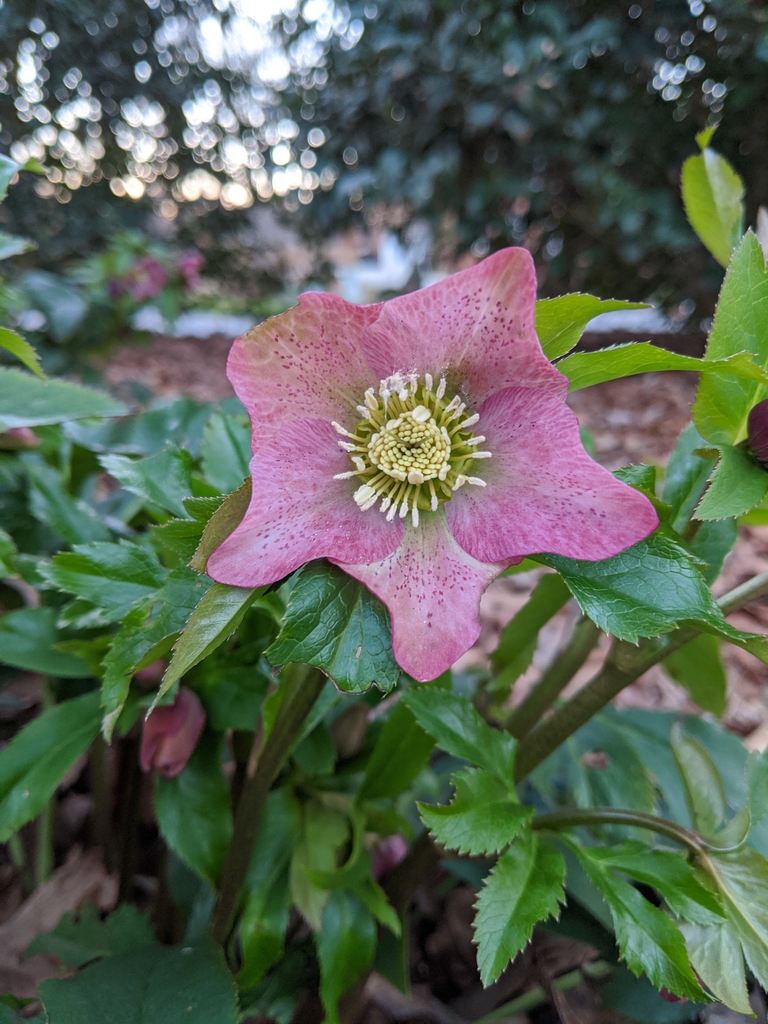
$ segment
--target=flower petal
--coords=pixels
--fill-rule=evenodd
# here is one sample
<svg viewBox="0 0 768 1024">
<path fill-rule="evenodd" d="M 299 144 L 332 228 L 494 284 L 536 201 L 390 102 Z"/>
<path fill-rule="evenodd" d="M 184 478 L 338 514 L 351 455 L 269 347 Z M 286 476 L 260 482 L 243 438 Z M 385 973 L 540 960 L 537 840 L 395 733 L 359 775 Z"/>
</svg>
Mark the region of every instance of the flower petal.
<svg viewBox="0 0 768 1024">
<path fill-rule="evenodd" d="M 558 398 L 540 390 L 513 388 L 494 394 L 479 410 L 480 419 L 476 429 L 486 436 L 485 445 L 493 454 L 476 472 L 488 483 L 484 489 L 466 486 L 446 505 L 446 515 L 453 535 L 464 550 L 481 561 L 490 562 L 540 552 L 593 561 L 609 558 L 648 536 L 659 523 L 651 502 L 642 494 L 617 480 L 588 456 L 581 444 L 578 421 L 572 411 Z"/>
<path fill-rule="evenodd" d="M 424 514 L 418 527 L 407 526 L 403 542 L 390 557 L 372 564 L 348 564 L 332 558 L 345 572 L 364 583 L 389 609 L 392 622 L 393 650 L 397 663 L 419 682 L 434 679 L 453 665 L 455 661 L 473 645 L 480 633 L 478 610 L 480 597 L 492 579 L 510 564 L 509 560 L 499 564 L 484 564 L 477 561 L 460 548 L 451 535 L 443 513 Z"/>
<path fill-rule="evenodd" d="M 507 247 L 469 269 L 457 273 L 429 287 L 385 302 L 377 319 L 363 335 L 363 347 L 376 376 L 382 379 L 398 371 L 449 375 L 451 383 L 465 392 L 475 411 L 483 401 L 498 390 L 512 386 L 539 387 L 559 395 L 566 393 L 567 381 L 546 358 L 536 336 L 534 322 L 536 282 L 533 260 L 526 249 Z"/>
<path fill-rule="evenodd" d="M 283 426 L 276 437 L 262 446 L 251 461 L 252 499 L 243 521 L 209 558 L 206 571 L 217 582 L 244 587 L 255 587 L 279 580 L 312 558 L 329 557 L 351 562 L 377 561 L 390 555 L 400 543 L 404 528 L 401 520 L 390 522 L 375 508 L 362 513 L 352 498 L 358 480 L 333 480 L 334 474 L 350 470 L 349 460 L 337 446 L 338 436 L 328 422 L 306 418 Z"/>
<path fill-rule="evenodd" d="M 227 362 L 227 374 L 237 394 L 251 416 L 253 432 L 252 448 L 254 452 L 286 422 L 311 417 L 345 421 L 351 412 L 353 424 L 359 417 L 353 412 L 368 387 L 378 385 L 378 379 L 368 366 L 361 345 L 361 336 L 366 327 L 376 319 L 381 305 L 357 306 L 331 294 L 310 292 L 301 295 L 297 305 L 283 314 L 269 319 L 234 342 Z"/>
</svg>

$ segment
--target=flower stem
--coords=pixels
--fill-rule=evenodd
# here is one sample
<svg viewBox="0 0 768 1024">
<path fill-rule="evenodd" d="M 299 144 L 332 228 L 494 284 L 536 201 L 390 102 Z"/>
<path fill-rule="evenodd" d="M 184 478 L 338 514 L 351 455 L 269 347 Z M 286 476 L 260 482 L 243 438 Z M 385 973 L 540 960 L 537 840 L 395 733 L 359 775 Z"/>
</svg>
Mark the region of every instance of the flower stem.
<svg viewBox="0 0 768 1024">
<path fill-rule="evenodd" d="M 271 730 L 262 747 L 262 730 L 256 729 L 254 746 L 235 813 L 233 835 L 226 857 L 213 913 L 212 930 L 214 941 L 222 945 L 226 944 L 234 928 L 240 903 L 241 895 L 265 803 L 271 787 L 278 775 L 303 724 L 327 681 L 324 673 L 304 665 L 292 665 L 283 671 L 282 698 Z"/>
<path fill-rule="evenodd" d="M 561 831 L 579 827 L 588 827 L 600 825 L 617 825 L 640 828 L 651 831 L 670 839 L 698 856 L 708 847 L 698 834 L 669 820 L 649 814 L 630 810 L 607 807 L 594 807 L 592 808 L 573 808 L 542 815 L 532 819 L 530 826 L 533 830 Z"/>
<path fill-rule="evenodd" d="M 546 721 L 523 738 L 517 751 L 515 776 L 518 781 L 523 779 L 558 747 L 619 693 L 650 668 L 699 635 L 700 631 L 693 627 L 683 627 L 657 638 L 643 639 L 636 646 L 625 641 L 614 640 L 603 667 L 571 700 L 560 708 Z M 724 595 L 718 602 L 723 613 L 727 615 L 754 599 L 768 593 L 768 572 L 764 572 Z"/>
<path fill-rule="evenodd" d="M 543 673 L 540 679 L 517 708 L 512 713 L 505 727 L 519 740 L 528 733 L 552 704 L 584 663 L 595 645 L 600 633 L 599 629 L 588 617 L 582 617 L 577 624 L 567 645 L 556 657 Z"/>
</svg>

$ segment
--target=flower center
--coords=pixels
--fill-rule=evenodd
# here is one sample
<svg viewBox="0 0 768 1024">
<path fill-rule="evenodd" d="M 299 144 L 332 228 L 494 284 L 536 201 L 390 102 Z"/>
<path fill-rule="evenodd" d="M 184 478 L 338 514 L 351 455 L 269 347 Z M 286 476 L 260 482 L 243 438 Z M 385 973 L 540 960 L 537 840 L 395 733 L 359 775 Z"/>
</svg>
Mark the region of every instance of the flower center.
<svg viewBox="0 0 768 1024">
<path fill-rule="evenodd" d="M 347 439 L 339 442 L 354 466 L 354 470 L 336 475 L 335 479 L 347 479 L 356 476 L 362 481 L 353 498 L 363 512 L 381 500 L 380 509 L 390 522 L 397 513 L 404 519 L 410 509 L 413 526 L 419 524 L 419 511 L 434 511 L 465 483 L 484 487 L 486 482 L 468 473 L 474 461 L 492 457 L 490 452 L 475 450 L 485 439 L 482 435 L 474 436 L 470 428 L 480 419 L 477 414 L 465 416 L 465 404 L 457 397 L 445 401 L 446 380 L 442 377 L 435 388 L 431 374 L 426 374 L 423 381 L 416 375 L 395 374 L 380 383 L 378 396 L 372 387 L 365 394 L 365 404 L 357 407 L 362 418 L 352 434 L 335 422 L 333 427 Z"/>
</svg>

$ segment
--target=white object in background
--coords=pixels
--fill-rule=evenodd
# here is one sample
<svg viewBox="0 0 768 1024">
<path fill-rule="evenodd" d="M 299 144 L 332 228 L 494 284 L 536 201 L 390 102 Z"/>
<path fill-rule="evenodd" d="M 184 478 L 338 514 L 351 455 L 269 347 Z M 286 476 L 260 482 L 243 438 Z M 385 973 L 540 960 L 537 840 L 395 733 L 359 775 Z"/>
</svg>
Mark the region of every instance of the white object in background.
<svg viewBox="0 0 768 1024">
<path fill-rule="evenodd" d="M 601 314 L 591 320 L 585 328 L 585 332 L 602 333 L 625 332 L 643 334 L 665 334 L 679 331 L 684 324 L 666 317 L 660 310 L 653 308 L 629 310 L 618 310 Z"/>
<path fill-rule="evenodd" d="M 176 337 L 190 337 L 205 338 L 215 334 L 223 335 L 234 338 L 244 334 L 256 325 L 256 321 L 252 316 L 229 314 L 214 311 L 198 310 L 190 310 L 179 315 L 175 322 L 172 334 Z"/>
<path fill-rule="evenodd" d="M 387 231 L 381 237 L 376 260 L 366 258 L 346 267 L 337 267 L 335 273 L 340 289 L 341 296 L 349 302 L 362 303 L 375 301 L 382 292 L 389 291 L 397 292 L 403 289 L 412 275 L 416 264 L 413 253 L 402 246 L 395 235 Z"/>
</svg>

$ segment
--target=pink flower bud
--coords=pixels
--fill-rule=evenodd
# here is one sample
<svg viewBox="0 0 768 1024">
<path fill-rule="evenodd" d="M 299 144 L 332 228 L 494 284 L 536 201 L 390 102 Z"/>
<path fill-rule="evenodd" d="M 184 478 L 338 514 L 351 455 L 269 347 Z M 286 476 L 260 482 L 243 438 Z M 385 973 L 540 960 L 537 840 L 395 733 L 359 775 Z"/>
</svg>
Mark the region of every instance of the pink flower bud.
<svg viewBox="0 0 768 1024">
<path fill-rule="evenodd" d="M 408 847 L 404 838 L 399 833 L 383 838 L 374 848 L 371 854 L 371 863 L 372 875 L 377 882 L 381 883 L 405 857 L 408 851 Z"/>
<path fill-rule="evenodd" d="M 182 255 L 178 262 L 178 269 L 184 281 L 184 285 L 188 290 L 192 291 L 198 288 L 201 283 L 200 271 L 205 261 L 205 257 L 194 249 Z"/>
<path fill-rule="evenodd" d="M 6 432 L 0 434 L 0 448 L 7 449 L 26 449 L 39 447 L 41 443 L 40 438 L 28 427 L 11 428 Z"/>
<path fill-rule="evenodd" d="M 752 408 L 749 414 L 747 428 L 749 444 L 753 455 L 764 467 L 768 468 L 768 399 L 760 402 Z"/>
<path fill-rule="evenodd" d="M 193 752 L 205 724 L 205 714 L 197 696 L 187 688 L 181 687 L 174 705 L 157 707 L 144 722 L 143 726 L 140 755 L 140 766 L 145 773 L 154 770 L 167 779 L 174 778 L 181 773 Z"/>
</svg>

